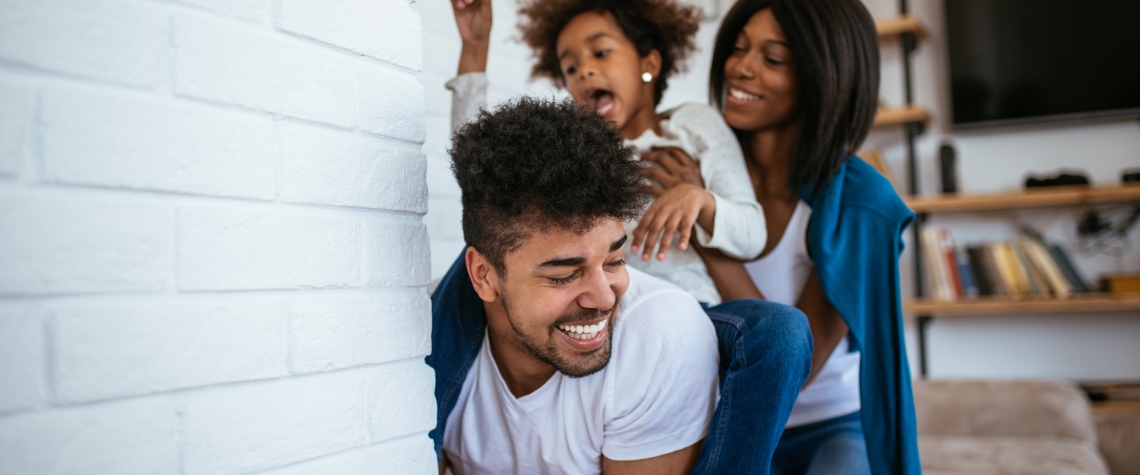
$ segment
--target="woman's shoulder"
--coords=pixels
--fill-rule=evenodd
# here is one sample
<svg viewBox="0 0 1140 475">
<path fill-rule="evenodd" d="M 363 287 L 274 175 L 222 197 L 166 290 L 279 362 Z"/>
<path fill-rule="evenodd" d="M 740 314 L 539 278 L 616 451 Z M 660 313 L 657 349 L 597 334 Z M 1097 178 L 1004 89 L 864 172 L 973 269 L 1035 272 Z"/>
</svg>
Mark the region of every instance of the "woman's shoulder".
<svg viewBox="0 0 1140 475">
<path fill-rule="evenodd" d="M 852 211 L 861 210 L 884 217 L 892 221 L 901 221 L 910 218 L 913 214 L 895 190 L 893 184 L 874 168 L 857 156 L 853 155 L 845 162 L 842 177 L 842 183 L 834 184 L 842 187 L 840 204 L 843 209 Z"/>
</svg>

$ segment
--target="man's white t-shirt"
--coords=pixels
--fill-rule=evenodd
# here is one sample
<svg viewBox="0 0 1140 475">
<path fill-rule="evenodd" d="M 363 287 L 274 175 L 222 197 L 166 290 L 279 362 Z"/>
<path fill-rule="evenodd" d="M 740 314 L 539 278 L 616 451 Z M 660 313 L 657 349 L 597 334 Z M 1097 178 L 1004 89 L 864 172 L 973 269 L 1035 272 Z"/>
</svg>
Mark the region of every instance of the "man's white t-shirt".
<svg viewBox="0 0 1140 475">
<path fill-rule="evenodd" d="M 614 325 L 611 357 L 607 367 L 589 376 L 574 379 L 558 372 L 538 390 L 517 399 L 509 390 L 493 358 L 487 337 L 468 373 L 457 402 L 445 425 L 443 447 L 456 475 L 523 473 L 566 474 L 600 474 L 602 455 L 612 460 L 639 460 L 675 452 L 705 438 L 718 398 L 718 354 L 716 334 L 711 322 L 695 299 L 674 285 L 628 267 L 630 284 L 620 303 Z"/>
</svg>

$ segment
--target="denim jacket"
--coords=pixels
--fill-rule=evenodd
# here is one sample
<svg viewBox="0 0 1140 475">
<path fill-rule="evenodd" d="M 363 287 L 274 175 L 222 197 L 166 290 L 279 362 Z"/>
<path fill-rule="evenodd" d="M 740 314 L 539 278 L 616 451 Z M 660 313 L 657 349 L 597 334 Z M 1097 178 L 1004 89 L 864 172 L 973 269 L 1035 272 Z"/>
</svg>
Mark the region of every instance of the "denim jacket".
<svg viewBox="0 0 1140 475">
<path fill-rule="evenodd" d="M 483 343 L 487 321 L 483 302 L 475 291 L 467 273 L 464 251 L 445 275 L 432 295 L 432 353 L 426 359 L 427 364 L 435 370 L 435 396 L 437 403 L 437 425 L 429 434 L 438 458 L 442 457 L 443 435 L 448 417 L 456 404 L 466 377 Z"/>
</svg>

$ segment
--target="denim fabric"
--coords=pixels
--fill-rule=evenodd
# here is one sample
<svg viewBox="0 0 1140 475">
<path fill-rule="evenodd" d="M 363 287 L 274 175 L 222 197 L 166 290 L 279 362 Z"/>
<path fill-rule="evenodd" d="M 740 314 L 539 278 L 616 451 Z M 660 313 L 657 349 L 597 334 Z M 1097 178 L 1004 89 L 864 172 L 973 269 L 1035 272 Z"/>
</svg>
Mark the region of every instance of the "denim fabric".
<svg viewBox="0 0 1140 475">
<path fill-rule="evenodd" d="M 706 309 L 717 332 L 721 362 L 720 375 L 721 396 L 700 456 L 692 474 L 766 474 L 798 393 L 810 372 L 813 343 L 806 315 L 794 307 L 760 300 L 737 300 Z"/>
<path fill-rule="evenodd" d="M 844 416 L 787 429 L 780 440 L 772 461 L 772 475 L 870 475 L 871 471 L 861 419 L 861 415 L 858 411 Z"/>
</svg>

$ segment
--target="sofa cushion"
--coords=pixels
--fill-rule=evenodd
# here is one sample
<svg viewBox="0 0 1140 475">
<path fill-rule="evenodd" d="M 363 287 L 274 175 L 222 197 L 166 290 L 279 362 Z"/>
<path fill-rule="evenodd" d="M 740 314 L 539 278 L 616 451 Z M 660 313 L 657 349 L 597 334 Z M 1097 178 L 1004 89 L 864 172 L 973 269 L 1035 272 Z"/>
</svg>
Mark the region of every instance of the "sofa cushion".
<svg viewBox="0 0 1140 475">
<path fill-rule="evenodd" d="M 918 431 L 921 439 L 924 435 L 1064 437 L 1078 440 L 1096 447 L 1096 428 L 1089 403 L 1082 392 L 1071 384 L 1046 381 L 931 380 L 914 382 L 914 396 Z"/>
<path fill-rule="evenodd" d="M 975 475 L 1108 475 L 1107 470 L 1094 444 L 1065 437 L 951 436 L 922 435 L 919 439 L 920 454 L 924 473 L 930 475 L 970 474 Z"/>
</svg>

